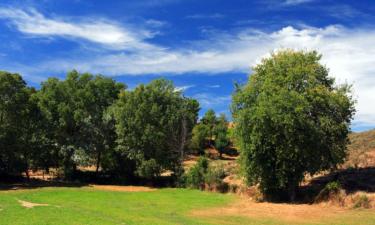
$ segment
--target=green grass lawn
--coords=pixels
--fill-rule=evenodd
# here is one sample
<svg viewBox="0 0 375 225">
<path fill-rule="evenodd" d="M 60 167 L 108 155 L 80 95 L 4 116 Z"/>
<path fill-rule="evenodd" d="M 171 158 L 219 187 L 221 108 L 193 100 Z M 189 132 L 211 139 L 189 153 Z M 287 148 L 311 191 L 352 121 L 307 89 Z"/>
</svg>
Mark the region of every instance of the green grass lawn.
<svg viewBox="0 0 375 225">
<path fill-rule="evenodd" d="M 0 225 L 7 224 L 12 225 L 21 224 L 34 225 L 56 224 L 60 225 L 67 224 L 98 224 L 102 225 L 109 224 L 152 224 L 150 225 L 160 224 L 267 224 L 271 225 L 276 224 L 290 224 L 270 218 L 253 218 L 236 215 L 225 216 L 221 215 L 197 217 L 190 213 L 194 210 L 208 210 L 212 207 L 222 207 L 236 201 L 239 197 L 232 195 L 227 195 L 182 189 L 162 189 L 151 192 L 125 192 L 105 191 L 86 188 L 44 188 L 40 189 L 15 191 L 0 191 Z M 343 217 L 335 218 L 331 221 L 324 221 L 314 224 L 369 224 L 375 224 L 375 211 L 358 210 L 354 210 Z M 18 201 L 20 200 L 35 203 L 44 203 L 50 205 L 30 208 L 25 208 Z"/>
</svg>

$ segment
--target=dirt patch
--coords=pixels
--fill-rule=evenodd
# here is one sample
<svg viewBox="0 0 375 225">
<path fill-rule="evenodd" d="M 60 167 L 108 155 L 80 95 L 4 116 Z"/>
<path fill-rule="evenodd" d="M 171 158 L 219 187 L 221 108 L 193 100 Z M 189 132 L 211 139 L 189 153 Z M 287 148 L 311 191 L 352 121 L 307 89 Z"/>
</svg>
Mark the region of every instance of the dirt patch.
<svg viewBox="0 0 375 225">
<path fill-rule="evenodd" d="M 47 204 L 34 203 L 20 200 L 17 201 L 24 207 L 27 208 L 31 208 L 39 206 L 50 206 Z"/>
<path fill-rule="evenodd" d="M 90 187 L 95 189 L 102 190 L 114 191 L 131 192 L 148 192 L 157 190 L 157 189 L 144 186 L 126 186 L 108 185 L 90 185 Z"/>
<path fill-rule="evenodd" d="M 193 211 L 192 214 L 194 216 L 204 217 L 227 216 L 241 216 L 253 218 L 267 218 L 272 219 L 281 220 L 285 222 L 295 222 L 299 223 L 308 222 L 316 222 L 323 221 L 334 216 L 340 216 L 340 214 L 345 213 L 347 209 L 331 206 L 321 205 L 293 204 L 260 203 L 255 202 L 247 200 L 241 200 L 237 202 L 226 207 L 217 208 L 205 210 Z"/>
<path fill-rule="evenodd" d="M 183 166 L 186 171 L 187 171 L 196 164 L 199 158 L 199 156 L 192 155 L 188 155 L 190 156 L 187 156 L 185 160 L 183 162 Z"/>
</svg>

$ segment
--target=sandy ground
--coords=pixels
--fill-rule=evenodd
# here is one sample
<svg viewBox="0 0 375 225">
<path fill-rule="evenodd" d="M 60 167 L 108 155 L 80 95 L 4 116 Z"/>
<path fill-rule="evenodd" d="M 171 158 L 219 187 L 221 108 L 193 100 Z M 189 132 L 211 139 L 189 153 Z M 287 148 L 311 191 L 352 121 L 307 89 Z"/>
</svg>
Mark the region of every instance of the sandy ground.
<svg viewBox="0 0 375 225">
<path fill-rule="evenodd" d="M 19 200 L 18 201 L 23 207 L 28 208 L 32 208 L 38 206 L 48 206 L 48 204 L 45 204 L 35 203 Z"/>
<path fill-rule="evenodd" d="M 126 186 L 108 185 L 88 185 L 92 188 L 100 190 L 116 191 L 129 192 L 148 192 L 157 190 L 158 189 L 142 186 Z"/>
</svg>

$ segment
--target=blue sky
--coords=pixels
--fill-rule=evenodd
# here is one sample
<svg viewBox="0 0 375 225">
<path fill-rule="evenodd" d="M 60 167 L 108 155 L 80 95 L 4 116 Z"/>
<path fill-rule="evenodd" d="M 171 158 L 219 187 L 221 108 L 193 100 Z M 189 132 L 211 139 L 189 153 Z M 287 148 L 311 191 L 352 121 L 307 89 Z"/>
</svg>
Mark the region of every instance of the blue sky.
<svg viewBox="0 0 375 225">
<path fill-rule="evenodd" d="M 224 112 L 230 115 L 229 108 L 234 82 L 245 82 L 251 73 L 251 67 L 275 50 L 285 48 L 310 50 L 314 49 L 323 54 L 322 62 L 330 68 L 330 75 L 336 78 L 338 83 L 348 82 L 353 84 L 358 109 L 352 128 L 357 131 L 375 128 L 375 1 L 291 0 L 265 0 L 261 1 L 239 0 L 129 0 L 125 1 L 43 0 L 6 0 L 0 2 L 0 69 L 21 73 L 29 85 L 38 87 L 40 82 L 51 76 L 64 77 L 68 70 L 75 69 L 81 72 L 101 73 L 126 83 L 131 88 L 159 77 L 164 77 L 173 80 L 178 88 L 185 91 L 185 95 L 197 98 L 201 104 L 201 114 L 211 107 L 218 113 Z"/>
</svg>

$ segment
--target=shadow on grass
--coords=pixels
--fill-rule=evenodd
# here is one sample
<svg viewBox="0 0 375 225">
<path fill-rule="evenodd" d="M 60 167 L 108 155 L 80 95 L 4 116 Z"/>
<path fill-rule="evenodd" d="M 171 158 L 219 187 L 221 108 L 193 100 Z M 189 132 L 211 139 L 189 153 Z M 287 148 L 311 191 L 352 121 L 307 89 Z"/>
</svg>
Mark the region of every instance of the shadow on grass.
<svg viewBox="0 0 375 225">
<path fill-rule="evenodd" d="M 0 191 L 11 190 L 35 189 L 37 188 L 48 187 L 81 187 L 86 186 L 88 185 L 83 183 L 77 182 L 69 182 L 53 180 L 49 181 L 31 178 L 32 179 L 28 179 L 23 177 L 14 176 L 16 177 L 1 177 L 0 180 L 1 180 L 0 185 Z"/>
<path fill-rule="evenodd" d="M 33 189 L 47 187 L 83 187 L 93 185 L 105 185 L 128 186 L 128 185 L 135 186 L 145 186 L 153 188 L 175 187 L 175 180 L 171 177 L 160 177 L 156 179 L 150 180 L 135 178 L 122 179 L 109 176 L 106 174 L 97 174 L 93 172 L 81 171 L 76 171 L 72 179 L 68 180 L 59 179 L 59 178 L 49 180 L 45 180 L 37 178 L 32 178 L 28 179 L 22 176 L 3 176 L 5 175 L 0 176 L 0 191 L 11 190 Z"/>
</svg>

